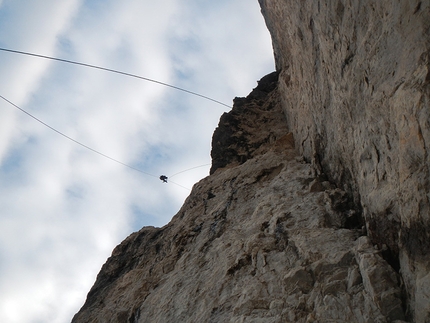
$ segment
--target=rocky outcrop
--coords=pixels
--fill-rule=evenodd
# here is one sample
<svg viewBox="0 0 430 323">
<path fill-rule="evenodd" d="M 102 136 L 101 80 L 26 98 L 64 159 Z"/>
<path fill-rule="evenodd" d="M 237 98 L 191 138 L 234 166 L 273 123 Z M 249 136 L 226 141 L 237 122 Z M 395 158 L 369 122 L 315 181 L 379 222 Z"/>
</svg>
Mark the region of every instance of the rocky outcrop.
<svg viewBox="0 0 430 323">
<path fill-rule="evenodd" d="M 429 158 L 430 132 L 429 83 L 430 1 L 358 1 L 352 0 L 312 1 L 259 0 L 268 27 L 272 35 L 277 71 L 263 78 L 247 98 L 235 98 L 233 110 L 223 115 L 213 137 L 211 175 L 197 183 L 178 214 L 163 228 L 146 227 L 128 237 L 114 251 L 101 270 L 82 308 L 73 318 L 73 322 L 163 323 L 174 322 L 408 322 L 430 322 L 430 209 Z"/>
<path fill-rule="evenodd" d="M 259 86 L 246 98 L 236 99 L 231 115 L 224 115 L 214 135 L 213 155 L 215 159 L 211 175 L 197 183 L 178 214 L 163 228 L 146 227 L 131 235 L 116 248 L 103 267 L 80 312 L 75 315 L 73 322 L 163 323 L 190 322 L 389 322 L 405 319 L 399 276 L 381 255 L 385 251 L 372 245 L 363 226 L 360 207 L 356 209 L 344 190 L 333 185 L 323 173 L 319 173 L 296 152 L 293 135 L 286 126 L 276 84 L 277 72 L 260 81 Z M 220 133 L 231 123 L 238 130 L 225 139 Z"/>
<path fill-rule="evenodd" d="M 430 86 L 430 1 L 407 0 L 393 1 L 355 0 L 313 1 L 260 0 L 263 14 L 272 36 L 277 68 L 280 73 L 280 94 L 289 129 L 293 130 L 298 151 L 320 171 L 350 195 L 356 205 L 362 208 L 369 238 L 382 249 L 381 255 L 401 274 L 407 295 L 408 313 L 416 322 L 430 322 L 430 176 Z"/>
<path fill-rule="evenodd" d="M 221 116 L 219 124 L 213 135 L 211 155 L 212 159 L 212 166 L 209 174 L 212 174 L 219 168 L 236 166 L 257 155 L 265 152 L 272 146 L 269 144 L 284 134 L 286 125 L 279 126 L 281 120 L 285 121 L 285 117 L 282 111 L 279 107 L 280 98 L 278 92 L 273 90 L 277 87 L 278 81 L 278 73 L 274 72 L 260 79 L 257 87 L 251 92 L 247 98 L 235 98 L 233 108 L 229 113 L 225 113 Z M 276 104 L 278 108 L 274 108 Z"/>
</svg>

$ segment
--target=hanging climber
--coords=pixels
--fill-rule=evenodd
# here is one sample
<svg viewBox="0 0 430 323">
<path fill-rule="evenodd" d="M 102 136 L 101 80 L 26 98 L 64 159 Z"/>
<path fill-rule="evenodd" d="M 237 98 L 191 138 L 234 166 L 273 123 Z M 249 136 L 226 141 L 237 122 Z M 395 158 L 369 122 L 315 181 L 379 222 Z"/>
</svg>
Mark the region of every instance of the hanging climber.
<svg viewBox="0 0 430 323">
<path fill-rule="evenodd" d="M 168 177 L 164 175 L 162 175 L 158 178 L 161 178 L 159 179 L 163 181 L 163 183 L 167 183 L 167 181 Z"/>
</svg>

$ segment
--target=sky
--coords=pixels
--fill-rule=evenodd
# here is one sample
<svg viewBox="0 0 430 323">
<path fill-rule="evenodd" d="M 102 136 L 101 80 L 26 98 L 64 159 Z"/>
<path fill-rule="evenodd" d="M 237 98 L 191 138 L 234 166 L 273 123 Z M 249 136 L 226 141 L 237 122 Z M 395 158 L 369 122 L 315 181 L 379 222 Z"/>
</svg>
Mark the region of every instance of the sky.
<svg viewBox="0 0 430 323">
<path fill-rule="evenodd" d="M 0 51 L 0 95 L 12 103 L 0 99 L 0 322 L 17 323 L 68 323 L 83 304 L 97 274 L 115 246 L 133 232 L 144 226 L 164 226 L 175 215 L 188 195 L 193 184 L 209 174 L 211 138 L 221 115 L 230 109 L 226 106 L 154 83 L 90 68 Z M 234 97 L 246 96 L 257 84 L 257 80 L 274 70 L 271 40 L 256 0 L 160 0 L 156 1 L 128 0 L 0 0 L 0 47 L 86 63 L 138 75 L 193 91 L 230 105 Z M 22 109 L 63 134 L 123 164 L 114 161 L 73 142 L 16 108 Z M 168 183 L 162 183 L 158 177 L 163 174 L 170 177 Z"/>
</svg>

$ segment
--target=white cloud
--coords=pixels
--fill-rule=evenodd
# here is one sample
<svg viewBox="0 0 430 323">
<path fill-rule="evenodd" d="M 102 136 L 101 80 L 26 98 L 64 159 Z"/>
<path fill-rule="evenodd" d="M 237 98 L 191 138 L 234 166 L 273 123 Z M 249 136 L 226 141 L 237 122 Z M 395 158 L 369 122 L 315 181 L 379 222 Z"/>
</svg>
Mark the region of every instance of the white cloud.
<svg viewBox="0 0 430 323">
<path fill-rule="evenodd" d="M 141 169 L 144 173 L 137 172 L 94 153 L 57 134 L 0 99 L 0 321 L 13 323 L 30 322 L 68 322 L 83 303 L 98 271 L 116 244 L 143 225 L 163 226 L 178 210 L 192 185 L 208 173 L 209 167 L 191 168 L 210 163 L 210 140 L 220 115 L 228 109 L 215 103 L 152 83 L 77 66 L 0 52 L 0 82 L 2 95 L 63 133 L 115 159 Z M 258 4 L 244 0 L 210 2 L 169 0 L 146 2 L 134 0 L 116 1 L 6 1 L 0 2 L 0 46 L 70 59 L 133 73 L 186 88 L 229 104 L 235 96 L 245 96 L 256 84 L 256 80 L 273 69 L 270 40 L 259 12 Z M 162 184 L 157 177 L 162 174 L 170 175 L 187 170 L 173 177 L 168 184 Z"/>
<path fill-rule="evenodd" d="M 42 52 L 48 55 L 52 54 L 56 35 L 64 29 L 75 10 L 79 2 L 75 0 L 67 0 L 59 2 L 54 0 L 48 1 L 34 1 L 21 0 L 17 1 L 2 1 L 0 9 L 1 18 L 0 27 L 0 46 L 5 47 L 9 46 L 18 50 L 24 49 L 28 51 Z M 10 54 L 2 54 L 2 74 L 0 82 L 2 90 L 2 95 L 14 98 L 16 104 L 24 103 L 27 95 L 37 84 L 38 79 L 48 65 L 47 61 L 34 60 L 18 60 Z M 10 108 L 0 110 L 0 162 L 6 151 L 12 139 L 12 134 L 16 120 L 15 113 Z"/>
</svg>

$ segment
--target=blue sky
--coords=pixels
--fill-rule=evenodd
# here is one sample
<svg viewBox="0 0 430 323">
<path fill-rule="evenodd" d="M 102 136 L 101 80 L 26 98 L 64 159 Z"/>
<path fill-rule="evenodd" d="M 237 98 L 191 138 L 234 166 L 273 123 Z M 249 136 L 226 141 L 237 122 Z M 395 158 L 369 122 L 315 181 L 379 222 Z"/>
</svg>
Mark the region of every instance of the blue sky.
<svg viewBox="0 0 430 323">
<path fill-rule="evenodd" d="M 0 322 L 16 323 L 39 322 L 67 323 L 81 306 L 101 267 L 115 246 L 131 233 L 146 225 L 164 226 L 179 209 L 192 186 L 195 182 L 208 175 L 209 165 L 178 174 L 171 180 L 180 185 L 162 183 L 157 177 L 162 174 L 171 175 L 197 166 L 210 164 L 211 137 L 220 117 L 228 108 L 197 97 L 152 83 L 82 67 L 8 53 L 0 52 L 0 94 L 56 129 L 92 148 L 154 176 L 137 172 L 96 154 L 60 136 L 0 99 Z M 229 104 L 235 96 L 246 96 L 257 84 L 257 80 L 274 69 L 270 38 L 256 0 L 207 1 L 203 0 L 118 1 L 38 0 L 0 0 L 0 47 L 74 60 L 140 75 L 187 89 Z"/>
</svg>

